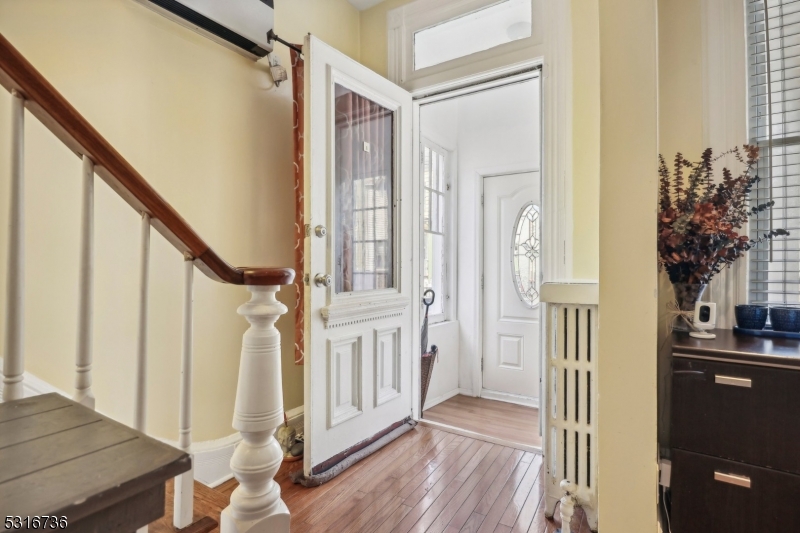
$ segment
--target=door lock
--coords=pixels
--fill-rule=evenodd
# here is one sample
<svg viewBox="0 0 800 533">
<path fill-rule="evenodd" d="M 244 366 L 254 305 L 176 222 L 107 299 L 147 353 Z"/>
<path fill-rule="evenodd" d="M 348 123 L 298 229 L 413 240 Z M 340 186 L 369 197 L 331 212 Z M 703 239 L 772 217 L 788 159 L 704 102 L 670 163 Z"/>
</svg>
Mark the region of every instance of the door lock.
<svg viewBox="0 0 800 533">
<path fill-rule="evenodd" d="M 317 225 L 315 228 L 315 233 L 317 237 L 322 238 L 326 236 L 327 235 L 327 231 L 324 225 Z"/>
<path fill-rule="evenodd" d="M 318 287 L 330 287 L 332 283 L 332 278 L 330 274 L 317 274 L 314 279 L 315 283 Z"/>
</svg>

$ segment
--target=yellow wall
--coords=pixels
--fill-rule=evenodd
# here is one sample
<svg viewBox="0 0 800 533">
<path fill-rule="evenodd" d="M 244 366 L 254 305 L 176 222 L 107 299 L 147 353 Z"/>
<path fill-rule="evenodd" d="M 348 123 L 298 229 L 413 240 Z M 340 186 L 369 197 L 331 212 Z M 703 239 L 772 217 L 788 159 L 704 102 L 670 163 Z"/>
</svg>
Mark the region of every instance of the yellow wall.
<svg viewBox="0 0 800 533">
<path fill-rule="evenodd" d="M 292 265 L 294 211 L 291 83 L 274 88 L 267 69 L 129 0 L 27 0 L 23 2 L 0 2 L 0 30 L 199 232 L 227 260 L 238 265 Z M 77 301 L 80 161 L 29 116 L 26 137 L 27 199 L 26 369 L 62 389 L 72 391 Z M 94 388 L 99 409 L 123 422 L 132 421 L 136 336 L 139 217 L 97 179 Z M 194 440 L 205 440 L 229 435 L 242 335 L 247 324 L 235 311 L 249 296 L 243 288 L 213 283 L 198 272 L 195 278 L 195 315 Z M 182 289 L 182 257 L 155 232 L 152 243 L 149 390 L 149 431 L 160 437 L 177 438 L 177 425 Z M 297 43 L 310 31 L 356 59 L 359 55 L 359 13 L 345 0 L 295 0 L 276 2 L 276 32 Z M 293 366 L 292 314 L 278 321 L 283 338 L 284 396 L 287 410 L 303 403 L 302 367 Z M 0 93 L 0 161 L 8 161 L 9 95 Z M 0 220 L 8 220 L 8 166 L 0 164 Z M 0 264 L 5 264 L 6 229 L 0 235 Z M 293 288 L 282 291 L 281 299 L 291 306 L 294 301 Z M 288 67 L 288 51 L 279 45 L 279 56 Z"/>
<path fill-rule="evenodd" d="M 658 133 L 657 4 L 655 0 L 601 0 L 600 5 L 600 48 L 601 112 L 600 140 L 600 306 L 598 374 L 599 412 L 598 419 L 599 517 L 602 530 L 612 532 L 653 532 L 657 530 L 656 326 L 657 320 L 656 228 L 655 210 L 657 194 L 656 165 Z"/>
<path fill-rule="evenodd" d="M 388 78 L 388 46 L 387 13 L 391 10 L 409 3 L 414 0 L 385 0 L 375 6 L 361 12 L 360 16 L 361 32 L 360 62 L 372 70 L 383 76 Z"/>
<path fill-rule="evenodd" d="M 703 87 L 702 52 L 701 0 L 672 0 L 659 2 L 659 151 L 669 163 L 679 151 L 691 160 L 697 160 L 705 147 L 703 139 Z M 675 297 L 667 275 L 663 272 L 659 277 L 659 424 L 659 441 L 663 449 L 669 446 L 669 432 L 671 373 L 671 343 L 666 342 L 667 333 L 666 306 Z"/>
<path fill-rule="evenodd" d="M 599 207 L 600 157 L 600 82 L 599 9 L 598 0 L 572 0 L 573 102 L 573 277 L 579 279 L 598 279 L 599 235 Z"/>
</svg>

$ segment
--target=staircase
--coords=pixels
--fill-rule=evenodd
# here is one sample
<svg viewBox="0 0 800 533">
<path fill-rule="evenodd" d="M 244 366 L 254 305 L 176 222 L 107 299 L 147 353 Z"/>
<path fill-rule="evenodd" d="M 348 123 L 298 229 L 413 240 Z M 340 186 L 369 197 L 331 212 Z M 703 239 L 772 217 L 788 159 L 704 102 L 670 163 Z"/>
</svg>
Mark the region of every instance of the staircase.
<svg viewBox="0 0 800 533">
<path fill-rule="evenodd" d="M 183 261 L 184 285 L 180 394 L 179 447 L 191 455 L 193 335 L 193 280 L 195 269 L 217 282 L 245 286 L 252 293 L 249 301 L 240 306 L 238 311 L 250 324 L 243 341 L 233 424 L 242 437 L 230 463 L 238 485 L 229 498 L 195 482 L 192 469 L 170 482 L 167 516 L 149 527 L 154 531 L 208 532 L 218 528 L 223 533 L 252 531 L 289 532 L 289 512 L 281 497 L 280 487 L 274 480 L 283 456 L 273 434 L 283 420 L 280 339 L 275 323 L 288 309 L 275 298 L 281 286 L 292 283 L 295 274 L 291 268 L 233 267 L 219 256 L 149 184 L 23 56 L 0 33 L 0 84 L 11 93 L 12 108 L 11 129 L 11 183 L 8 252 L 5 344 L 3 354 L 3 402 L 22 398 L 25 367 L 24 327 L 25 253 L 25 212 L 24 137 L 27 115 L 35 117 L 82 161 L 82 183 L 80 273 L 79 279 L 78 344 L 75 355 L 75 388 L 72 400 L 94 410 L 95 398 L 92 388 L 92 359 L 94 251 L 94 179 L 97 175 L 141 216 L 138 334 L 134 429 L 144 432 L 146 426 L 148 309 L 150 284 L 150 241 L 153 228 L 177 250 L 176 259 Z"/>
</svg>

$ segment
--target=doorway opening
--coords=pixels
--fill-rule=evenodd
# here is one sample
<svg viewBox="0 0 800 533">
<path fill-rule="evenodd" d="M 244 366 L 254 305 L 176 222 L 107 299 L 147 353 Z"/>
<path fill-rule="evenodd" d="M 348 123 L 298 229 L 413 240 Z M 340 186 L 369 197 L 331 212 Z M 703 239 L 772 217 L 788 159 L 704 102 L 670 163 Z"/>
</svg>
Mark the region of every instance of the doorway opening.
<svg viewBox="0 0 800 533">
<path fill-rule="evenodd" d="M 434 367 L 421 418 L 427 423 L 528 450 L 541 449 L 539 411 L 541 360 L 541 328 L 538 292 L 542 276 L 540 251 L 542 216 L 540 71 L 536 70 L 509 78 L 419 100 L 419 137 L 421 206 L 422 290 L 433 289 L 438 297 L 429 311 L 428 341 L 439 348 L 439 359 Z"/>
</svg>

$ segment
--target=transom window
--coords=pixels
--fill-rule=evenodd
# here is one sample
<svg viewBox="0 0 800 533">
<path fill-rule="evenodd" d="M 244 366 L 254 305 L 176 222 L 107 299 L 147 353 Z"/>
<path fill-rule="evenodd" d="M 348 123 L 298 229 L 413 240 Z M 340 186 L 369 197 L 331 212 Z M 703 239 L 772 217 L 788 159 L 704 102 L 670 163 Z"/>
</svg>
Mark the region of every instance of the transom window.
<svg viewBox="0 0 800 533">
<path fill-rule="evenodd" d="M 532 12 L 530 0 L 503 0 L 493 5 L 416 32 L 414 36 L 414 70 L 418 70 L 439 64 L 521 39 L 532 37 Z"/>
</svg>

